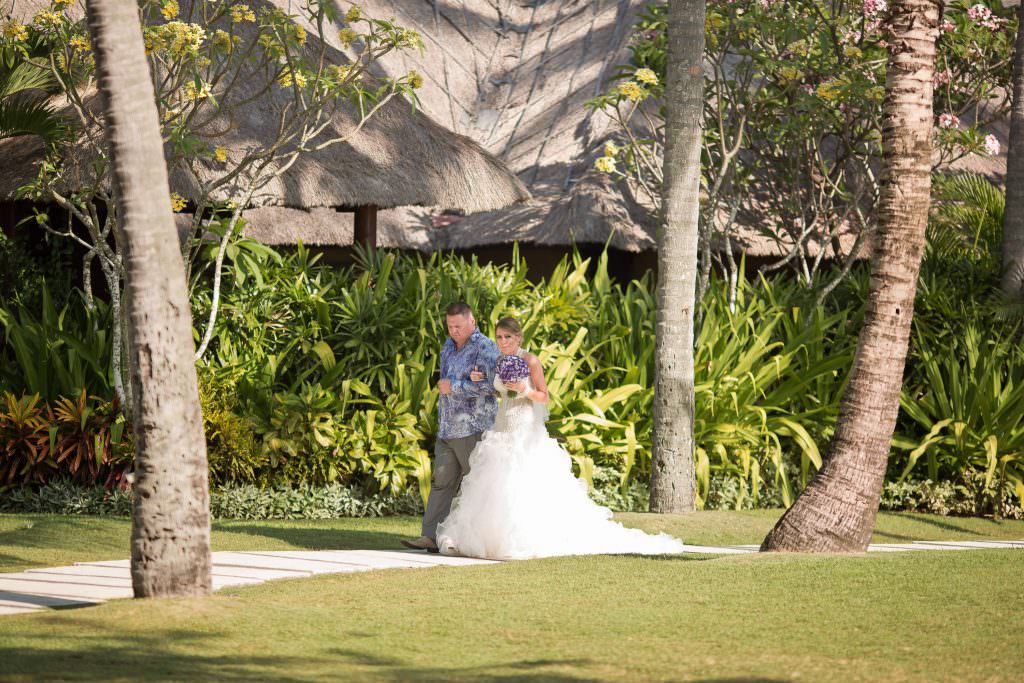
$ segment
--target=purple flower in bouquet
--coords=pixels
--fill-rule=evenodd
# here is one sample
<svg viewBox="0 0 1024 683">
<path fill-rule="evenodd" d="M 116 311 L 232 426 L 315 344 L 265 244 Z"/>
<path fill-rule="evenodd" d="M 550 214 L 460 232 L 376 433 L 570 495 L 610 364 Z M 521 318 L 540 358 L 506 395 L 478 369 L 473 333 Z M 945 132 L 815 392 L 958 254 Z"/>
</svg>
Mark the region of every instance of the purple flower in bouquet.
<svg viewBox="0 0 1024 683">
<path fill-rule="evenodd" d="M 498 377 L 505 383 L 512 383 L 519 382 L 527 378 L 530 373 L 528 365 L 521 357 L 513 355 L 503 355 L 498 360 L 496 369 Z"/>
</svg>

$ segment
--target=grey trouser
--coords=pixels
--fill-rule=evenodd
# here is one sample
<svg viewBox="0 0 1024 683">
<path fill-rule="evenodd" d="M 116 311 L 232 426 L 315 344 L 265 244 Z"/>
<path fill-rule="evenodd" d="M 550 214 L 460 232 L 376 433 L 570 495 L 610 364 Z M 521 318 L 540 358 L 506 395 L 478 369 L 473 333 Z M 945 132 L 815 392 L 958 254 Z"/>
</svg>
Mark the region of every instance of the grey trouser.
<svg viewBox="0 0 1024 683">
<path fill-rule="evenodd" d="M 435 540 L 437 526 L 448 516 L 454 496 L 458 493 L 464 475 L 469 472 L 469 456 L 483 435 L 479 433 L 465 437 L 450 439 L 437 439 L 435 447 L 435 457 L 432 476 L 432 485 L 422 523 L 422 535 Z"/>
</svg>

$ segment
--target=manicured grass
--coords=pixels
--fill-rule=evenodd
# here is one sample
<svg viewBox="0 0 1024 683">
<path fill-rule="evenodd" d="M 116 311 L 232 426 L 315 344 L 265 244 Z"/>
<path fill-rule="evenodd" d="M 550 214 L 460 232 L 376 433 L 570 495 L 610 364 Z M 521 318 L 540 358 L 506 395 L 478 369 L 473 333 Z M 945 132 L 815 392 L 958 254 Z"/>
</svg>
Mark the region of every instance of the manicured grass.
<svg viewBox="0 0 1024 683">
<path fill-rule="evenodd" d="M 114 601 L 100 606 L 0 618 L 0 681 L 70 680 L 383 681 L 428 680 L 543 681 L 1018 681 L 1022 675 L 1019 640 L 1024 624 L 1020 578 L 1024 572 L 1024 553 L 1014 550 L 966 552 L 890 553 L 862 556 L 587 557 L 550 559 L 494 565 L 322 576 L 225 590 L 205 599 Z M 127 557 L 127 520 L 20 515 L 0 517 L 0 557 L 5 569 L 99 557 Z M 418 529 L 415 518 L 371 520 L 218 523 L 213 537 L 216 549 L 387 547 Z M 706 544 L 755 543 L 771 525 L 779 511 L 685 515 L 621 515 L 626 524 L 676 532 L 690 542 Z M 1024 523 L 883 514 L 875 540 L 1024 537 Z"/>
<path fill-rule="evenodd" d="M 129 554 L 130 522 L 124 518 L 42 515 L 0 515 L 0 571 L 18 571 L 33 567 L 66 565 L 75 562 L 126 558 Z M 342 549 L 398 549 L 400 539 L 419 535 L 419 519 L 410 517 L 393 518 L 277 521 L 219 521 L 214 523 L 212 541 L 214 550 Z M 705 545 L 759 544 L 781 513 L 780 509 L 736 512 L 720 511 L 681 515 L 619 514 L 615 517 L 624 524 L 652 531 L 666 531 L 692 544 Z M 878 520 L 873 542 L 905 542 L 911 540 L 1004 539 L 1024 539 L 1024 521 L 945 517 L 907 513 L 881 513 Z"/>
</svg>

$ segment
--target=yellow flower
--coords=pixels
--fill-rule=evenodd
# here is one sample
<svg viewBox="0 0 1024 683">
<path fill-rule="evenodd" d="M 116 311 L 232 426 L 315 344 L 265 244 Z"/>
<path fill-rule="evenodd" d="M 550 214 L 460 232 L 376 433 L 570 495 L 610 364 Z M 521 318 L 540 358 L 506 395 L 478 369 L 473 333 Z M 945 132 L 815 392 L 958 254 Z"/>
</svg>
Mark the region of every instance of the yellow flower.
<svg viewBox="0 0 1024 683">
<path fill-rule="evenodd" d="M 5 39 L 16 41 L 23 41 L 28 39 L 28 33 L 27 26 L 13 20 L 10 20 L 3 23 L 2 33 Z"/>
<path fill-rule="evenodd" d="M 353 69 L 352 65 L 332 65 L 327 67 L 328 77 L 339 83 L 344 82 L 349 76 Z"/>
<path fill-rule="evenodd" d="M 51 4 L 55 9 L 61 10 L 68 5 L 72 4 L 73 0 L 52 0 Z"/>
<path fill-rule="evenodd" d="M 357 6 L 353 6 L 346 12 L 345 19 L 346 23 L 352 23 L 360 20 L 361 16 L 361 9 Z"/>
<path fill-rule="evenodd" d="M 54 28 L 60 25 L 62 19 L 60 14 L 49 10 L 44 10 L 33 16 L 33 25 L 41 29 Z"/>
<path fill-rule="evenodd" d="M 861 49 L 854 45 L 845 45 L 843 51 L 843 55 L 849 58 L 856 59 L 861 58 L 862 54 Z"/>
<path fill-rule="evenodd" d="M 619 84 L 618 89 L 619 94 L 627 98 L 632 101 L 638 101 L 642 99 L 646 96 L 646 92 L 634 81 L 629 81 Z"/>
<path fill-rule="evenodd" d="M 179 6 L 177 0 L 165 0 L 161 8 L 161 13 L 166 20 L 170 20 L 176 18 L 179 14 Z"/>
<path fill-rule="evenodd" d="M 613 173 L 616 169 L 615 159 L 609 156 L 601 156 L 595 162 L 595 168 L 599 171 L 605 173 Z"/>
<path fill-rule="evenodd" d="M 91 49 L 90 44 L 87 38 L 83 36 L 75 36 L 69 40 L 68 44 L 75 52 L 88 53 Z"/>
<path fill-rule="evenodd" d="M 299 26 L 295 26 L 295 38 L 299 45 L 304 45 L 307 39 L 307 32 L 303 27 Z"/>
<path fill-rule="evenodd" d="M 255 13 L 250 9 L 248 5 L 242 4 L 236 4 L 231 7 L 231 15 L 232 21 L 238 23 L 246 21 L 255 21 Z"/>
<path fill-rule="evenodd" d="M 816 94 L 822 99 L 829 101 L 837 99 L 839 94 L 839 87 L 835 81 L 827 81 L 819 85 L 816 90 Z"/>
<path fill-rule="evenodd" d="M 211 41 L 215 49 L 225 52 L 230 52 L 233 46 L 233 42 L 230 34 L 226 31 L 222 29 L 217 29 L 211 39 Z"/>
<path fill-rule="evenodd" d="M 213 156 L 214 160 L 220 163 L 225 163 L 228 157 L 227 150 L 223 147 L 217 146 L 214 151 Z"/>
<path fill-rule="evenodd" d="M 356 32 L 350 28 L 346 28 L 340 29 L 338 35 L 342 46 L 346 48 L 350 46 L 358 36 Z"/>
<path fill-rule="evenodd" d="M 186 83 L 183 88 L 184 95 L 188 99 L 194 101 L 207 98 L 210 94 L 210 84 L 203 81 L 197 85 L 195 82 Z"/>
<path fill-rule="evenodd" d="M 395 41 L 395 45 L 400 48 L 419 47 L 421 44 L 421 40 L 418 32 L 410 29 L 402 29 Z"/>
<path fill-rule="evenodd" d="M 415 71 L 410 71 L 407 77 L 409 86 L 414 89 L 419 89 L 423 84 L 423 77 Z"/>
<path fill-rule="evenodd" d="M 306 86 L 307 82 L 305 75 L 300 72 L 284 71 L 277 79 L 278 83 L 283 87 L 289 87 L 293 85 L 302 88 Z"/>
<path fill-rule="evenodd" d="M 161 51 L 166 49 L 167 44 L 161 27 L 146 27 L 143 32 L 144 34 L 144 45 L 146 54 L 150 54 Z"/>
<path fill-rule="evenodd" d="M 648 68 L 642 68 L 635 71 L 634 78 L 641 83 L 652 85 L 658 85 L 658 78 L 654 71 Z"/>
<path fill-rule="evenodd" d="M 177 58 L 196 53 L 206 38 L 206 31 L 200 25 L 178 21 L 171 21 L 161 27 L 154 27 L 153 31 L 159 35 L 159 39 L 154 39 L 154 44 L 160 42 L 156 49 L 160 49 L 166 46 L 173 57 Z"/>
<path fill-rule="evenodd" d="M 172 209 L 175 213 L 180 212 L 186 207 L 187 201 L 182 196 L 175 192 L 170 193 L 170 197 Z"/>
<path fill-rule="evenodd" d="M 788 66 L 780 68 L 780 74 L 781 78 L 784 82 L 788 82 L 800 80 L 803 76 L 803 72 L 801 70 Z"/>
<path fill-rule="evenodd" d="M 622 150 L 612 141 L 607 141 L 604 146 L 604 155 L 607 157 L 614 157 Z"/>
</svg>

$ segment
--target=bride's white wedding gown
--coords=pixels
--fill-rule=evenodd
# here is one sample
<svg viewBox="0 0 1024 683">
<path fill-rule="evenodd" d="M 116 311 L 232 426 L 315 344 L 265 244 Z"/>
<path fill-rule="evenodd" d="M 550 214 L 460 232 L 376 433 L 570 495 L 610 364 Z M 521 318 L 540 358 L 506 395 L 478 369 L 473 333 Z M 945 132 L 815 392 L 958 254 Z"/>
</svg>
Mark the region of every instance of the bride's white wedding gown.
<svg viewBox="0 0 1024 683">
<path fill-rule="evenodd" d="M 611 520 L 611 511 L 594 503 L 587 495 L 586 483 L 573 476 L 570 457 L 547 432 L 545 422 L 547 414 L 544 406 L 509 393 L 499 379 L 495 377 L 495 386 L 502 397 L 494 427 L 485 433 L 469 458 L 470 470 L 463 479 L 460 492 L 454 499 L 450 514 L 437 528 L 437 541 L 442 553 L 502 560 L 564 555 L 617 553 L 659 554 L 676 553 L 683 550 L 683 542 L 666 534 L 650 535 L 639 530 L 626 528 Z"/>
</svg>

